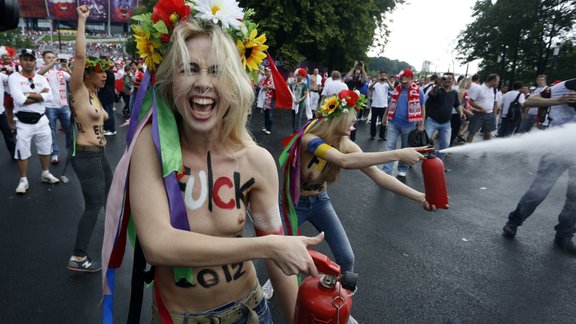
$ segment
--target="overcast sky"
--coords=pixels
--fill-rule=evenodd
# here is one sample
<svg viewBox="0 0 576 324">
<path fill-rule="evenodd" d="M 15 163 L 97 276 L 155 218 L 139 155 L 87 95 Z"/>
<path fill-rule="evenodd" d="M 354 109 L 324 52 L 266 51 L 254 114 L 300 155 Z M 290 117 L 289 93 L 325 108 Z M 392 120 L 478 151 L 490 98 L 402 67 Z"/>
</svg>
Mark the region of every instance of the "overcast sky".
<svg viewBox="0 0 576 324">
<path fill-rule="evenodd" d="M 393 13 L 388 14 L 390 33 L 389 41 L 384 50 L 383 56 L 389 58 L 407 62 L 420 72 L 424 60 L 432 61 L 430 68 L 432 72 L 444 72 L 449 68 L 451 72 L 463 75 L 466 71 L 466 65 L 461 65 L 456 59 L 457 54 L 454 50 L 458 34 L 473 20 L 471 16 L 475 0 L 441 0 L 437 1 L 423 0 L 407 0 L 405 4 L 400 4 Z M 468 74 L 477 73 L 477 64 L 470 63 Z"/>
</svg>

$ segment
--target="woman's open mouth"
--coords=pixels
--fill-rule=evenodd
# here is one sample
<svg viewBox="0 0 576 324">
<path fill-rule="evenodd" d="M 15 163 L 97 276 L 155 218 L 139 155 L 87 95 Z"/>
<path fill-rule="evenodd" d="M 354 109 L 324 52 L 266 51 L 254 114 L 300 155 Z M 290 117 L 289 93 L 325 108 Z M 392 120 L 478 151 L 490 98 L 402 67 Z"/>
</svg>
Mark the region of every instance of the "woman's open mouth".
<svg viewBox="0 0 576 324">
<path fill-rule="evenodd" d="M 210 118 L 213 114 L 215 110 L 216 103 L 214 99 L 207 97 L 191 97 L 189 101 L 191 109 L 191 113 L 194 118 L 198 120 L 206 120 Z"/>
</svg>

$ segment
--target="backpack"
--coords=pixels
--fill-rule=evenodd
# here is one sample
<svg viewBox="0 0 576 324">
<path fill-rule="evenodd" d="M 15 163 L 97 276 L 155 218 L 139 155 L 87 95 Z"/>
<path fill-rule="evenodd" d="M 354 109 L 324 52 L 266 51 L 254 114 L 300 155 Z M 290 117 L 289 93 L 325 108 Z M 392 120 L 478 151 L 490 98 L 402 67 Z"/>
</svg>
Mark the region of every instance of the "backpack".
<svg viewBox="0 0 576 324">
<path fill-rule="evenodd" d="M 519 103 L 519 98 L 522 93 L 520 92 L 516 98 L 515 99 L 515 100 L 510 103 L 506 117 L 508 121 L 512 121 L 514 122 L 520 120 L 522 116 L 522 104 Z"/>
</svg>

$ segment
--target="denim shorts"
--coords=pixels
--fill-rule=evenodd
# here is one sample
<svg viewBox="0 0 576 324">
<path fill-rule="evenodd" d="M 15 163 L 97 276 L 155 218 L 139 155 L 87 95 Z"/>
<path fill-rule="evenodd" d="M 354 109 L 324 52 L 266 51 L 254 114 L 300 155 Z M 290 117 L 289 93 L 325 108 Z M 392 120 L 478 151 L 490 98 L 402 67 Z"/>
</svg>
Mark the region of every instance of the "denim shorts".
<svg viewBox="0 0 576 324">
<path fill-rule="evenodd" d="M 268 306 L 268 302 L 263 296 L 261 288 L 259 285 L 239 301 L 230 302 L 221 306 L 215 308 L 211 310 L 199 313 L 170 312 L 174 324 L 197 324 L 211 323 L 234 324 L 273 324 L 271 313 Z M 157 306 L 153 303 L 152 308 L 152 323 L 157 324 L 162 323 Z M 232 321 L 224 319 L 228 314 L 237 311 L 244 313 L 239 319 Z M 254 308 L 249 309 L 245 304 L 248 299 L 253 298 L 255 294 L 259 300 Z"/>
<path fill-rule="evenodd" d="M 483 133 L 487 133 L 496 130 L 496 121 L 494 113 L 485 113 L 475 112 L 471 118 L 469 122 L 468 128 L 469 132 L 473 133 L 477 133 L 479 130 Z"/>
</svg>

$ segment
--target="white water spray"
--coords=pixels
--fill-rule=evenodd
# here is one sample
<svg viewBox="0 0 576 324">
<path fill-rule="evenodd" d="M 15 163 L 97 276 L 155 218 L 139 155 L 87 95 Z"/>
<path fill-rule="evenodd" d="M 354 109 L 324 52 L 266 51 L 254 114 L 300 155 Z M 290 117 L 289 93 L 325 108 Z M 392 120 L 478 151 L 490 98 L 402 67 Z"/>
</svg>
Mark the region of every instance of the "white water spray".
<svg viewBox="0 0 576 324">
<path fill-rule="evenodd" d="M 571 123 L 560 127 L 550 128 L 544 131 L 535 130 L 529 133 L 506 138 L 498 139 L 459 146 L 448 148 L 439 151 L 443 153 L 511 153 L 543 153 L 564 152 L 573 154 L 576 150 L 576 123 Z"/>
</svg>

